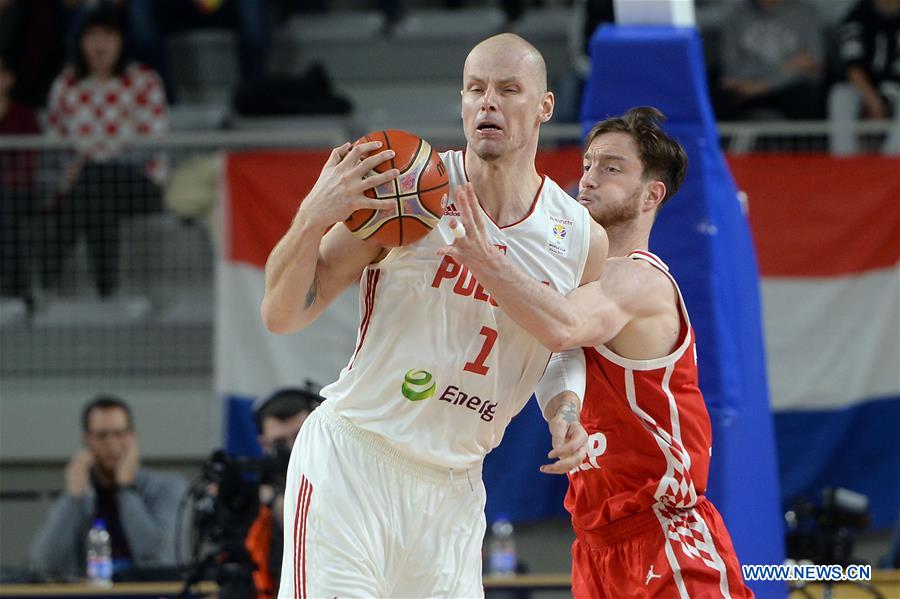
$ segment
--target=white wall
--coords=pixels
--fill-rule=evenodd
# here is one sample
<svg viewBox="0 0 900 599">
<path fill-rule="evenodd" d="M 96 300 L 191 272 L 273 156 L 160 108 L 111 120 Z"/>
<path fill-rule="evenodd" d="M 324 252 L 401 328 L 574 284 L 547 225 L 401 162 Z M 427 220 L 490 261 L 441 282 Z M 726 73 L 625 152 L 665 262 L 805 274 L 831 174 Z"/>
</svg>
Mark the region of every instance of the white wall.
<svg viewBox="0 0 900 599">
<path fill-rule="evenodd" d="M 185 378 L 115 379 L 95 377 L 57 377 L 41 379 L 4 377 L 0 384 L 0 463 L 28 461 L 67 460 L 80 445 L 80 415 L 83 406 L 100 391 L 120 396 L 132 407 L 142 455 L 152 459 L 186 459 L 204 457 L 220 444 L 221 417 L 220 402 L 213 397 L 212 382 L 209 376 Z"/>
</svg>

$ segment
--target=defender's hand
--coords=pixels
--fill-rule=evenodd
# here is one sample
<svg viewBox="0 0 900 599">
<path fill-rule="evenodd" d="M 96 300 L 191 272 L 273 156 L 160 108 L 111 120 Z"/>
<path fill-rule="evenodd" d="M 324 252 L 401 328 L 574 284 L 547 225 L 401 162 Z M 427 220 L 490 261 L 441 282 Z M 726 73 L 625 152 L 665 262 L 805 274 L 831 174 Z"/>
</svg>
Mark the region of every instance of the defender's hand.
<svg viewBox="0 0 900 599">
<path fill-rule="evenodd" d="M 493 243 L 487 232 L 485 219 L 471 183 L 467 183 L 454 189 L 454 203 L 459 211 L 460 216 L 451 220 L 449 226 L 455 237 L 454 242 L 437 250 L 437 254 L 441 256 L 449 256 L 459 263 L 467 265 L 481 264 L 502 254 Z"/>
<path fill-rule="evenodd" d="M 570 392 L 565 392 L 555 397 L 547 407 L 547 415 L 553 414 L 549 419 L 549 425 L 552 441 L 552 450 L 548 453 L 548 458 L 558 458 L 555 462 L 540 467 L 541 472 L 552 474 L 564 474 L 581 464 L 587 455 L 587 448 L 588 436 L 580 422 L 580 403 L 576 395 Z"/>
<path fill-rule="evenodd" d="M 363 192 L 395 179 L 399 174 L 398 169 L 390 169 L 384 172 L 368 176 L 376 166 L 390 160 L 395 154 L 393 150 L 386 150 L 370 155 L 381 147 L 382 142 L 374 141 L 351 146 L 348 142 L 334 149 L 321 171 L 317 181 L 300 206 L 297 216 L 305 218 L 314 227 L 324 230 L 336 223 L 344 221 L 355 211 L 363 208 L 378 209 L 390 208 L 396 205 L 395 200 L 378 200 L 367 197 Z"/>
</svg>

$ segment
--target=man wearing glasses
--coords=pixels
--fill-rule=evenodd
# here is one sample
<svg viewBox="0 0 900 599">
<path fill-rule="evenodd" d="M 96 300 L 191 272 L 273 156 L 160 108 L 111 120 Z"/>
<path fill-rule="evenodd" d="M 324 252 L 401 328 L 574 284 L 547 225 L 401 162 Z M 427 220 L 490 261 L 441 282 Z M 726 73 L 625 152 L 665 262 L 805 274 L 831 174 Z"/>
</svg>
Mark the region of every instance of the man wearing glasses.
<svg viewBox="0 0 900 599">
<path fill-rule="evenodd" d="M 29 555 L 33 567 L 48 576 L 57 578 L 82 577 L 85 571 L 85 545 L 88 531 L 95 519 L 104 519 L 111 538 L 114 575 L 128 570 L 176 565 L 175 534 L 178 506 L 186 487 L 184 480 L 175 474 L 141 468 L 137 437 L 130 408 L 122 399 L 110 396 L 98 396 L 86 405 L 82 411 L 83 447 L 73 455 L 65 469 L 65 491 L 55 502 L 31 545 Z"/>
</svg>

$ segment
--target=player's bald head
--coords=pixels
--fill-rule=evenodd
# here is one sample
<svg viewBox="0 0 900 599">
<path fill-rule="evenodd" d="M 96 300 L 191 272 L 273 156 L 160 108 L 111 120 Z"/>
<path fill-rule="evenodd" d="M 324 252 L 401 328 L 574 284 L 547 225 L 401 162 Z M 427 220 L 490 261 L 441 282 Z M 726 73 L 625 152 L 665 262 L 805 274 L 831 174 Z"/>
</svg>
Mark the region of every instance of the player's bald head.
<svg viewBox="0 0 900 599">
<path fill-rule="evenodd" d="M 464 68 L 464 79 L 472 69 L 477 69 L 479 64 L 487 57 L 518 67 L 518 74 L 534 82 L 539 92 L 543 93 L 547 91 L 547 70 L 545 60 L 539 51 L 530 43 L 519 35 L 508 33 L 502 33 L 483 40 L 472 49 L 467 57 Z"/>
</svg>

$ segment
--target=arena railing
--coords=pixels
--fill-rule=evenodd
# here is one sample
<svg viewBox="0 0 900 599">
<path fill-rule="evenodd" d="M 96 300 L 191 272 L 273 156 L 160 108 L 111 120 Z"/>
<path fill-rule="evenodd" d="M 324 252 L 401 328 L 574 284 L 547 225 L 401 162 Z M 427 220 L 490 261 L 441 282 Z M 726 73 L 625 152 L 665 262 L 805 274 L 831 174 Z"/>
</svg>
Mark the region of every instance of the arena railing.
<svg viewBox="0 0 900 599">
<path fill-rule="evenodd" d="M 140 147 L 180 148 L 214 148 L 223 150 L 253 147 L 292 147 L 323 148 L 334 147 L 346 141 L 355 139 L 366 133 L 352 120 L 343 125 L 335 125 L 325 128 L 306 128 L 301 124 L 292 128 L 184 131 L 170 133 L 165 138 L 134 140 L 133 145 Z M 825 139 L 829 135 L 832 125 L 826 121 L 749 121 L 745 122 L 722 122 L 717 125 L 724 151 L 738 153 L 753 151 L 768 151 L 771 146 L 755 147 L 762 138 L 780 139 L 786 148 L 792 139 L 799 152 L 805 150 L 796 142 L 811 138 Z M 461 128 L 458 124 L 422 124 L 408 129 L 440 146 L 447 147 L 460 146 L 464 141 Z M 582 126 L 577 123 L 547 123 L 541 129 L 541 145 L 558 145 L 581 142 Z M 0 149 L 66 149 L 71 147 L 71 143 L 42 136 L 0 136 Z M 897 122 L 887 120 L 855 122 L 850 128 L 859 137 L 883 138 Z M 827 151 L 827 146 L 823 146 L 816 151 Z"/>
<path fill-rule="evenodd" d="M 206 216 L 214 200 L 216 178 L 214 162 L 224 152 L 254 149 L 331 148 L 366 133 L 349 121 L 345 125 L 330 127 L 287 126 L 281 129 L 174 132 L 164 138 L 133 143 L 131 158 L 145 160 L 156 154 L 164 156 L 171 173 L 186 165 L 197 166 L 191 182 L 198 194 L 196 214 L 148 209 L 140 197 L 133 215 L 123 208 L 121 218 L 95 219 L 90 205 L 76 206 L 61 218 L 59 188 L 66 156 L 72 156 L 72 144 L 43 137 L 0 137 L 0 180 L 16 186 L 30 177 L 33 184 L 26 197 L 5 201 L 0 236 L 3 295 L 28 295 L 31 301 L 7 297 L 0 304 L 0 376 L 23 377 L 97 375 L 127 376 L 150 379 L 157 376 L 212 372 L 213 241 Z M 719 129 L 722 146 L 727 152 L 827 152 L 829 123 L 754 122 L 721 124 Z M 439 147 L 460 147 L 464 141 L 459 125 L 423 125 L 409 128 Z M 579 124 L 555 124 L 542 128 L 542 145 L 549 147 L 579 144 L 582 131 Z M 855 126 L 859 135 L 874 149 L 891 123 L 864 122 Z M 113 239 L 117 247 L 114 266 L 103 266 L 103 253 Z M 94 186 L 131 184 L 123 180 L 99 180 Z M 98 281 L 103 267 L 116 269 L 105 281 Z M 27 293 L 18 294 L 15 285 L 25 284 Z M 124 175 L 114 171 L 104 176 L 114 179 Z M 24 283 L 16 283 L 15 276 L 24 276 Z"/>
</svg>

